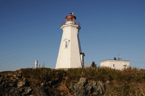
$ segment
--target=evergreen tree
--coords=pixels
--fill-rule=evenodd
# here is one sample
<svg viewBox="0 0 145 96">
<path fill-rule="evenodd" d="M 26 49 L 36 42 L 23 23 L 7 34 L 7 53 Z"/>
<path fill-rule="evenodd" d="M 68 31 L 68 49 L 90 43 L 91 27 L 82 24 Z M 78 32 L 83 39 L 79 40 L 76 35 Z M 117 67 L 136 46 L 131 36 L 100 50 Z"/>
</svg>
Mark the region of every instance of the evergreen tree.
<svg viewBox="0 0 145 96">
<path fill-rule="evenodd" d="M 91 65 L 92 67 L 96 68 L 97 67 L 94 61 L 93 61 Z"/>
</svg>

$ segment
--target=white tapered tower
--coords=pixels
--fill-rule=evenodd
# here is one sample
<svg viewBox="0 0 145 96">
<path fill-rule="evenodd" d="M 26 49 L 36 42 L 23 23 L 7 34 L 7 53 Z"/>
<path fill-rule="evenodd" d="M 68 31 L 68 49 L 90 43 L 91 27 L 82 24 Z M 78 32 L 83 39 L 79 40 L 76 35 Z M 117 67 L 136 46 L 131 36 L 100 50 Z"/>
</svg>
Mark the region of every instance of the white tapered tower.
<svg viewBox="0 0 145 96">
<path fill-rule="evenodd" d="M 56 65 L 56 69 L 63 68 L 82 68 L 84 64 L 83 65 L 84 61 L 84 53 L 81 52 L 81 50 L 79 38 L 79 32 L 80 28 L 81 28 L 79 23 L 77 21 L 76 23 L 76 18 L 71 12 L 70 15 L 66 16 L 66 19 L 61 26 L 61 28 L 63 31 L 61 42 L 58 55 Z"/>
</svg>

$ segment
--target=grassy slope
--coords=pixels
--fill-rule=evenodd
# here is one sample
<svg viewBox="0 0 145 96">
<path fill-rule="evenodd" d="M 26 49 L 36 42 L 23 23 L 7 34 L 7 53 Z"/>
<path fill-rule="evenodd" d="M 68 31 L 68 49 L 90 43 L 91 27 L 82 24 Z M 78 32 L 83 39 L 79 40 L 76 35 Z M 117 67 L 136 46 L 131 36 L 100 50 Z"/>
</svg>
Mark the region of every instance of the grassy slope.
<svg viewBox="0 0 145 96">
<path fill-rule="evenodd" d="M 66 85 L 69 89 L 71 81 L 72 82 L 78 82 L 80 77 L 84 77 L 88 79 L 90 81 L 94 80 L 97 81 L 101 81 L 104 83 L 108 80 L 113 83 L 112 87 L 107 90 L 106 91 L 105 95 L 110 95 L 108 94 L 115 95 L 122 95 L 120 96 L 132 94 L 133 95 L 140 95 L 140 94 L 144 95 L 145 91 L 145 70 L 140 70 L 136 68 L 129 68 L 122 71 L 108 68 L 80 68 L 64 70 L 58 70 L 47 68 L 35 68 L 37 69 L 29 68 L 25 68 L 27 69 L 22 69 L 12 72 L 0 72 L 0 74 L 16 74 L 21 73 L 23 77 L 24 77 L 30 82 L 35 82 L 36 84 L 36 86 L 40 86 L 40 83 L 43 82 L 53 81 L 55 84 L 58 83 L 65 82 Z"/>
</svg>

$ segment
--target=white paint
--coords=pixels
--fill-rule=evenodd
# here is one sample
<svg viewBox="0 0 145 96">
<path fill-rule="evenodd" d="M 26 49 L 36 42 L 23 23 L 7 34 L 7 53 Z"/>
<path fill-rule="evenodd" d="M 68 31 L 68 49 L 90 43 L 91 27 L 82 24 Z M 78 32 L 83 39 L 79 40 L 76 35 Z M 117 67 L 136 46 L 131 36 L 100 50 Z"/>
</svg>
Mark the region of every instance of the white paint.
<svg viewBox="0 0 145 96">
<path fill-rule="evenodd" d="M 38 60 L 35 60 L 35 68 L 39 67 L 38 66 Z"/>
<path fill-rule="evenodd" d="M 71 21 L 67 21 L 65 25 L 61 26 L 61 28 L 63 31 L 61 42 L 58 55 L 56 65 L 56 69 L 63 68 L 81 68 L 82 66 L 81 61 L 83 57 L 81 57 L 80 53 L 81 53 L 79 41 L 79 35 L 78 37 L 80 26 L 75 24 L 75 22 Z"/>
<path fill-rule="evenodd" d="M 130 67 L 129 61 L 130 63 L 130 61 L 125 60 L 127 61 L 123 60 L 107 60 L 103 61 L 100 61 L 100 67 L 109 67 L 115 69 L 124 70 L 122 69 L 126 68 Z M 113 65 L 114 65 L 114 66 L 113 67 Z"/>
</svg>

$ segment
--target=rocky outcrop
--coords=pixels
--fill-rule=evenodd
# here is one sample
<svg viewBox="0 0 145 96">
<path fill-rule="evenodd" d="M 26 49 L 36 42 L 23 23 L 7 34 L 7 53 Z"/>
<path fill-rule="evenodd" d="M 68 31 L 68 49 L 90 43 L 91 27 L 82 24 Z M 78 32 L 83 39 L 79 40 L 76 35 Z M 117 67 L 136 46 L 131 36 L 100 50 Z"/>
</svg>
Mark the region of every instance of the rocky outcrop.
<svg viewBox="0 0 145 96">
<path fill-rule="evenodd" d="M 5 76 L 1 76 L 0 74 L 0 96 L 62 96 L 54 90 L 52 89 L 57 89 L 64 91 L 63 89 L 65 85 L 63 87 L 62 84 L 54 84 L 56 83 L 52 81 L 42 82 L 37 87 L 33 85 L 37 85 L 33 82 L 30 82 L 20 74 L 16 74 L 18 75 Z M 97 81 L 90 82 L 85 78 L 80 78 L 79 82 L 77 83 L 71 83 L 71 88 L 66 92 L 67 96 L 99 96 L 103 95 L 105 92 L 106 88 L 109 88 L 110 86 L 110 82 L 108 81 L 105 83 L 100 82 L 102 81 L 96 82 Z M 65 87 L 66 89 L 68 88 L 66 87 Z M 69 92 L 70 90 L 70 94 Z M 71 95 L 68 95 L 69 94 Z"/>
<path fill-rule="evenodd" d="M 53 86 L 52 81 L 44 82 L 40 83 L 40 87 L 35 87 L 36 84 L 33 82 L 29 82 L 25 79 L 27 78 L 22 77 L 22 75 L 20 74 L 16 74 L 18 75 L 13 75 L 9 76 L 11 75 L 1 76 L 0 74 L 0 96 L 61 96 L 51 90 L 48 90 L 50 89 L 45 90 L 45 87 L 52 87 L 56 88 L 56 86 L 60 85 L 58 84 L 59 85 L 54 85 Z M 34 85 L 33 86 L 33 87 L 30 86 Z"/>
<path fill-rule="evenodd" d="M 104 94 L 105 92 L 105 84 L 103 84 L 103 83 L 99 81 L 99 82 L 94 81 L 92 82 L 87 82 L 89 81 L 85 78 L 80 78 L 79 82 L 77 83 L 72 83 L 71 86 L 72 92 L 72 96 L 100 96 Z"/>
</svg>

